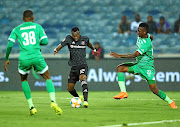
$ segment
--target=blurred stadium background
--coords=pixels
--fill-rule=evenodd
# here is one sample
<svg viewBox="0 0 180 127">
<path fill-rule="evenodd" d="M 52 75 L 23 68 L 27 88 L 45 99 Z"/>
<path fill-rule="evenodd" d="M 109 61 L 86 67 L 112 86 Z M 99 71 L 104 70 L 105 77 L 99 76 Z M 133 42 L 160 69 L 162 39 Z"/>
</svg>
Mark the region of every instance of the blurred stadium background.
<svg viewBox="0 0 180 127">
<path fill-rule="evenodd" d="M 117 26 L 121 19 L 121 15 L 126 15 L 129 21 L 134 21 L 134 13 L 139 13 L 142 21 L 147 22 L 147 15 L 152 15 L 157 24 L 159 21 L 159 17 L 163 16 L 169 21 L 171 26 L 171 30 L 173 31 L 174 23 L 178 18 L 180 11 L 180 5 L 179 0 L 139 0 L 135 2 L 132 0 L 124 1 L 126 0 L 64 0 L 66 1 L 60 0 L 44 0 L 40 1 L 32 0 L 18 0 L 12 4 L 12 0 L 1 0 L 0 3 L 0 29 L 1 27 L 0 36 L 0 53 L 4 55 L 7 43 L 7 39 L 12 29 L 16 26 L 22 23 L 22 14 L 24 10 L 29 9 L 33 10 L 35 18 L 35 22 L 41 24 L 44 28 L 49 38 L 49 42 L 48 46 L 42 47 L 42 53 L 47 54 L 52 53 L 52 51 L 57 45 L 60 41 L 64 39 L 67 34 L 70 34 L 71 27 L 78 26 L 82 34 L 88 36 L 91 42 L 99 41 L 104 48 L 105 49 L 105 53 L 109 53 L 109 51 L 116 51 L 122 53 L 134 52 L 135 48 L 136 38 L 136 33 L 133 33 L 128 36 L 121 36 L 117 35 Z M 170 35 L 160 34 L 154 35 L 154 42 L 153 40 L 155 54 L 173 53 L 180 54 L 180 38 L 179 34 L 174 34 L 172 31 Z M 19 48 L 17 42 L 13 47 L 12 53 L 19 53 Z M 68 53 L 68 49 L 64 47 L 63 53 Z"/>
</svg>

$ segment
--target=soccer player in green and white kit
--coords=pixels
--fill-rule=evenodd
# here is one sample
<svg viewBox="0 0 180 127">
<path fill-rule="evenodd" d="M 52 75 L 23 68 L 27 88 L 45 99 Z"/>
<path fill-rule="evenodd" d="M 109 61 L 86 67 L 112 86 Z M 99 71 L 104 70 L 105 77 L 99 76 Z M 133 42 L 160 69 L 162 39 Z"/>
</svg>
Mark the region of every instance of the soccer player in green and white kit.
<svg viewBox="0 0 180 127">
<path fill-rule="evenodd" d="M 27 79 L 28 74 L 33 66 L 34 70 L 38 73 L 46 80 L 47 90 L 49 93 L 51 101 L 51 107 L 55 110 L 56 114 L 60 115 L 62 114 L 62 110 L 61 109 L 57 104 L 55 98 L 55 89 L 51 78 L 49 72 L 48 67 L 40 51 L 40 45 L 47 45 L 48 43 L 48 39 L 41 25 L 34 23 L 33 22 L 34 18 L 33 13 L 31 10 L 28 10 L 24 11 L 23 16 L 24 23 L 14 28 L 11 33 L 8 40 L 9 40 L 6 51 L 5 62 L 4 68 L 6 72 L 7 70 L 8 72 L 7 65 L 9 62 L 8 58 L 14 43 L 15 43 L 16 39 L 18 39 L 18 41 L 20 48 L 20 53 L 18 69 L 21 78 L 23 91 L 28 102 L 30 111 L 30 115 L 34 115 L 37 111 L 34 106 L 31 96 L 31 92 Z"/>
<path fill-rule="evenodd" d="M 121 90 L 120 94 L 114 96 L 114 99 L 118 99 L 127 98 L 128 96 L 125 85 L 125 76 L 124 72 L 127 72 L 136 74 L 140 74 L 142 78 L 146 79 L 152 92 L 168 103 L 172 109 L 177 109 L 177 107 L 174 101 L 169 98 L 165 93 L 157 88 L 155 80 L 155 75 L 154 77 L 155 72 L 153 54 L 153 50 L 152 41 L 150 41 L 154 38 L 148 34 L 148 31 L 149 27 L 147 23 L 141 23 L 138 28 L 137 35 L 138 33 L 138 37 L 137 41 L 136 46 L 137 47 L 135 53 L 131 54 L 123 55 L 118 54 L 114 52 L 111 52 L 110 55 L 117 58 L 135 58 L 136 56 L 136 63 L 125 63 L 117 66 L 117 69 L 118 83 Z"/>
</svg>

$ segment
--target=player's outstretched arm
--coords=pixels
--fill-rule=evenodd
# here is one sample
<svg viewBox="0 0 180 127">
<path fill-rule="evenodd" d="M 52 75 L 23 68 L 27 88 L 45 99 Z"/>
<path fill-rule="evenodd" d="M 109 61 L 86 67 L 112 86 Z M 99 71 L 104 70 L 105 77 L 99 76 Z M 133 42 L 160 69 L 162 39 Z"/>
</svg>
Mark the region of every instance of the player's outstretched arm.
<svg viewBox="0 0 180 127">
<path fill-rule="evenodd" d="M 62 49 L 63 46 L 60 44 L 54 49 L 54 55 L 58 53 L 58 51 Z"/>
<path fill-rule="evenodd" d="M 98 50 L 97 52 L 96 50 L 93 46 L 92 43 L 89 42 L 88 47 L 93 50 L 95 55 L 99 54 Z"/>
<path fill-rule="evenodd" d="M 118 54 L 115 52 L 110 52 L 110 56 L 112 56 L 116 58 L 134 58 L 140 55 L 140 54 L 137 50 L 136 52 L 132 54 L 128 54 L 124 55 Z"/>
</svg>

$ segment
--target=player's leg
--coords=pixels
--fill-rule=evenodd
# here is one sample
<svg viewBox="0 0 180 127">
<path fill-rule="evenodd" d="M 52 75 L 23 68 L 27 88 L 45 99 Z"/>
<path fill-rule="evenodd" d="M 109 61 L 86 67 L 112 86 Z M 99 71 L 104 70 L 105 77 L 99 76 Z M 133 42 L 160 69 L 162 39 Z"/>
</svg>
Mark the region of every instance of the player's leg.
<svg viewBox="0 0 180 127">
<path fill-rule="evenodd" d="M 28 74 L 23 75 L 21 74 L 20 74 L 22 85 L 23 90 L 26 98 L 29 105 L 29 109 L 32 110 L 34 107 L 32 100 L 30 87 L 29 86 L 27 79 Z M 33 115 L 33 114 L 32 113 L 32 115 Z"/>
<path fill-rule="evenodd" d="M 172 109 L 177 109 L 177 107 L 174 101 L 169 98 L 164 92 L 158 89 L 156 85 L 155 80 L 149 80 L 148 83 L 150 88 L 152 92 L 161 98 L 161 99 L 167 101 L 165 102 L 169 102 L 168 103 Z"/>
<path fill-rule="evenodd" d="M 49 70 L 48 70 L 42 74 L 39 74 L 45 79 L 46 83 L 46 88 L 49 94 L 51 101 L 51 102 L 55 102 L 56 104 L 55 94 L 55 90 L 52 80 L 50 76 Z"/>
<path fill-rule="evenodd" d="M 28 61 L 19 61 L 18 70 L 21 78 L 22 86 L 23 91 L 29 105 L 30 113 L 30 115 L 34 115 L 37 111 L 34 107 L 34 106 L 31 95 L 31 89 L 30 89 L 27 79 L 29 71 L 30 73 L 31 66 L 31 62 L 27 60 Z"/>
<path fill-rule="evenodd" d="M 74 87 L 76 85 L 73 83 L 68 83 L 68 89 L 67 89 L 70 94 L 75 97 L 79 97 L 79 96 L 76 91 Z"/>
<path fill-rule="evenodd" d="M 50 75 L 47 64 L 46 63 L 43 57 L 38 58 L 32 60 L 32 61 L 34 69 L 34 70 L 38 73 L 45 79 L 46 83 L 46 87 L 50 97 L 51 101 L 51 106 L 55 111 L 57 115 L 61 115 L 62 113 L 62 111 L 60 107 L 56 104 L 55 93 L 55 89 L 51 78 Z"/>
<path fill-rule="evenodd" d="M 77 70 L 78 71 L 76 68 L 71 68 L 70 75 L 69 73 L 68 80 L 68 88 L 67 89 L 70 94 L 75 97 L 79 97 L 79 96 L 74 87 L 77 81 L 79 80 L 78 74 Z"/>
<path fill-rule="evenodd" d="M 45 79 L 46 83 L 46 87 L 48 92 L 50 96 L 51 102 L 51 106 L 55 111 L 57 115 L 61 115 L 62 113 L 62 109 L 57 105 L 55 97 L 55 88 L 53 84 L 51 77 L 50 79 L 50 74 L 48 69 L 45 73 L 41 74 L 41 76 Z"/>
<path fill-rule="evenodd" d="M 83 106 L 86 108 L 88 107 L 88 89 L 87 80 L 87 76 L 85 74 L 81 74 L 79 78 L 81 82 L 82 89 L 84 100 Z"/>
<path fill-rule="evenodd" d="M 127 98 L 128 96 L 127 91 L 126 93 L 125 79 L 125 72 L 128 72 L 129 71 L 128 66 L 127 66 L 123 64 L 117 66 L 117 70 L 118 84 L 120 88 L 121 91 L 120 94 L 119 94 L 115 96 L 114 95 L 114 99 L 118 99 Z"/>
</svg>

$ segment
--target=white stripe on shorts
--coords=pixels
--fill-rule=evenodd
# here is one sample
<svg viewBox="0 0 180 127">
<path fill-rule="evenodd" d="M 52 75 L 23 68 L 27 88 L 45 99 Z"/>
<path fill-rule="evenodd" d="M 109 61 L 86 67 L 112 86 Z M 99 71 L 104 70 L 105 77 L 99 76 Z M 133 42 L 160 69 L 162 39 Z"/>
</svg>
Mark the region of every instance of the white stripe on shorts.
<svg viewBox="0 0 180 127">
<path fill-rule="evenodd" d="M 26 72 L 18 68 L 18 72 L 23 75 L 31 73 L 29 72 L 31 71 L 26 71 Z"/>
<path fill-rule="evenodd" d="M 48 66 L 46 66 L 40 73 L 40 71 L 36 73 L 40 74 L 44 74 L 48 69 Z"/>
</svg>

